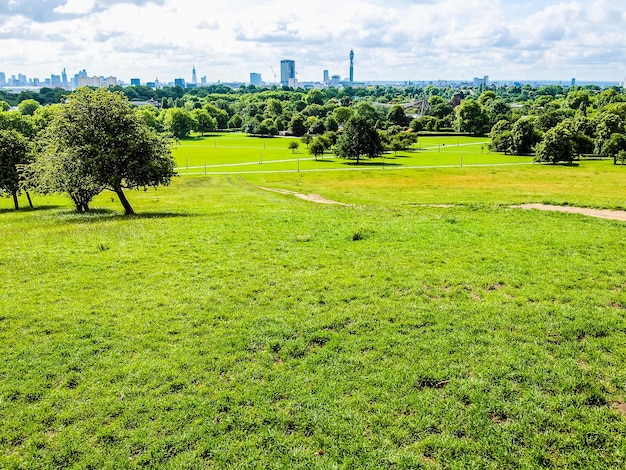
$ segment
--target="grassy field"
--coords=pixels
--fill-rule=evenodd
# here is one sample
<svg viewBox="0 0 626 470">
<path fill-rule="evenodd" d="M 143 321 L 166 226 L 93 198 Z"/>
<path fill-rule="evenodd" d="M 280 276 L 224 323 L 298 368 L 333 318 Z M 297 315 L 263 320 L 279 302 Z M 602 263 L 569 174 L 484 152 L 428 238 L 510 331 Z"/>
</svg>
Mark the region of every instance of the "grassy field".
<svg viewBox="0 0 626 470">
<path fill-rule="evenodd" d="M 486 147 L 486 139 L 470 137 L 420 137 L 418 143 L 409 151 L 387 154 L 382 158 L 363 161 L 357 168 L 354 162 L 337 158 L 332 154 L 328 154 L 316 161 L 308 152 L 306 145 L 293 138 L 251 138 L 239 133 L 218 133 L 180 141 L 173 151 L 181 174 L 210 174 L 226 172 L 230 173 L 273 172 L 307 172 L 332 170 L 393 169 L 433 166 L 447 166 L 532 163 L 532 158 L 526 157 L 507 156 L 489 151 Z M 300 147 L 295 153 L 288 149 L 289 142 L 294 140 L 300 143 Z"/>
<path fill-rule="evenodd" d="M 626 369 L 625 223 L 576 215 L 511 209 L 511 204 L 534 202 L 626 208 L 626 172 L 606 162 L 583 162 L 577 167 L 535 165 L 335 172 L 192 175 L 175 179 L 170 187 L 128 194 L 139 215 L 126 218 L 112 194 L 98 196 L 89 215 L 74 214 L 65 197 L 35 197 L 37 210 L 12 213 L 10 199 L 0 199 L 0 469 L 55 468 L 377 468 L 625 468 L 626 459 Z M 262 190 L 260 186 L 318 194 L 353 206 L 326 206 Z"/>
</svg>

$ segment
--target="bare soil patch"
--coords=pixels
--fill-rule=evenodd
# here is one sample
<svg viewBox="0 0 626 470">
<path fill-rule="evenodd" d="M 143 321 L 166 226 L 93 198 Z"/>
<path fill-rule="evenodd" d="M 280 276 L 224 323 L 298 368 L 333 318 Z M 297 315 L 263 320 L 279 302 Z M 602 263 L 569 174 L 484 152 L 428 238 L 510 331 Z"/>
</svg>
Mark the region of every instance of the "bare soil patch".
<svg viewBox="0 0 626 470">
<path fill-rule="evenodd" d="M 337 205 L 348 206 L 354 206 L 351 204 L 347 204 L 332 200 L 326 198 L 320 195 L 316 194 L 309 194 L 307 195 L 292 191 L 282 189 L 274 188 L 258 187 L 261 189 L 267 191 L 288 195 L 292 195 L 298 198 L 308 201 L 321 204 Z"/>
<path fill-rule="evenodd" d="M 624 416 L 626 416 L 626 404 L 621 402 L 613 402 L 612 404 L 612 408 L 618 412 L 620 414 Z"/>
<path fill-rule="evenodd" d="M 559 206 L 534 203 L 532 204 L 525 204 L 517 206 L 510 206 L 514 208 L 519 208 L 527 210 L 531 210 L 533 209 L 545 211 L 555 211 L 559 212 L 583 214 L 588 216 L 606 219 L 622 221 L 626 221 L 626 211 L 584 208 L 568 206 Z"/>
</svg>

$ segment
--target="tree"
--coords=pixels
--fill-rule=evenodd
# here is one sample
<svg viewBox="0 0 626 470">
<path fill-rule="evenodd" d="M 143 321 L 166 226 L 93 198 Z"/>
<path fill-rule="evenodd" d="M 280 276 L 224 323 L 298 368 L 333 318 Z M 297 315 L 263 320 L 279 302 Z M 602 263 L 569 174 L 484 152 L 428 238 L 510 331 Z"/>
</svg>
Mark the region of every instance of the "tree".
<svg viewBox="0 0 626 470">
<path fill-rule="evenodd" d="M 308 149 L 309 145 L 313 139 L 313 137 L 308 133 L 307 133 L 303 135 L 300 140 L 307 146 Z"/>
<path fill-rule="evenodd" d="M 393 105 L 388 112 L 387 119 L 391 124 L 396 125 L 402 127 L 407 127 L 409 123 L 409 120 L 406 115 L 405 111 L 403 107 L 399 105 Z"/>
<path fill-rule="evenodd" d="M 560 124 L 546 132 L 542 140 L 537 146 L 535 161 L 548 162 L 555 164 L 562 161 L 571 162 L 573 158 L 574 151 L 573 136 L 569 128 L 566 124 Z"/>
<path fill-rule="evenodd" d="M 288 145 L 288 147 L 292 152 L 293 154 L 299 147 L 299 143 L 296 141 L 290 141 Z"/>
<path fill-rule="evenodd" d="M 524 118 L 518 120 L 513 126 L 511 130 L 511 147 L 513 155 L 530 155 L 532 152 L 535 145 L 539 142 L 540 138 L 535 128 L 534 123 L 530 118 Z"/>
<path fill-rule="evenodd" d="M 489 119 L 483 107 L 476 100 L 464 100 L 456 110 L 457 116 L 457 121 L 456 125 L 459 132 L 467 132 L 473 135 L 484 135 L 488 130 Z"/>
<path fill-rule="evenodd" d="M 218 123 L 216 119 L 207 112 L 206 109 L 195 109 L 191 112 L 194 119 L 195 126 L 194 130 L 201 133 L 202 137 L 207 132 L 215 131 L 218 127 Z"/>
<path fill-rule="evenodd" d="M 19 103 L 18 107 L 18 111 L 23 115 L 28 115 L 32 116 L 36 110 L 40 107 L 40 103 L 33 99 L 27 99 Z"/>
<path fill-rule="evenodd" d="M 135 189 L 167 185 L 175 174 L 170 140 L 156 133 L 135 114 L 128 99 L 121 92 L 110 92 L 104 89 L 92 90 L 84 88 L 73 93 L 54 115 L 53 120 L 39 138 L 41 152 L 35 168 L 43 175 L 43 182 L 50 184 L 53 190 L 61 189 L 70 193 L 79 211 L 87 211 L 90 198 L 104 188 L 116 193 L 127 215 L 135 213 L 124 193 L 123 189 Z"/>
<path fill-rule="evenodd" d="M 19 209 L 18 195 L 22 186 L 22 182 L 18 165 L 23 165 L 27 163 L 29 151 L 28 143 L 22 135 L 13 130 L 0 130 L 0 193 L 5 193 L 13 197 L 15 210 Z"/>
<path fill-rule="evenodd" d="M 362 158 L 374 158 L 380 156 L 384 150 L 378 133 L 373 124 L 366 118 L 356 115 L 348 120 L 345 125 L 343 134 L 339 138 L 336 147 L 337 156 L 347 159 L 356 159 L 357 165 Z"/>
<path fill-rule="evenodd" d="M 313 139 L 309 146 L 308 150 L 311 155 L 314 155 L 316 161 L 318 158 L 318 156 L 323 156 L 325 150 L 325 146 L 321 139 L 319 137 L 314 139 Z"/>
<path fill-rule="evenodd" d="M 193 117 L 187 110 L 180 108 L 171 108 L 166 111 L 164 123 L 166 130 L 170 132 L 175 138 L 180 139 L 187 137 L 194 128 L 195 124 Z"/>
</svg>

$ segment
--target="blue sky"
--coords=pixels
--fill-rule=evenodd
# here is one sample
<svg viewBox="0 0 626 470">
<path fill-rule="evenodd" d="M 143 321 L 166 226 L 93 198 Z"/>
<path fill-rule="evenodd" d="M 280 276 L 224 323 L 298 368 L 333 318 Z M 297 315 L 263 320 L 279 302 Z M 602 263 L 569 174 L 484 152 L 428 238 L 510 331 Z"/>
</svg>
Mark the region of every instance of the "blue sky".
<svg viewBox="0 0 626 470">
<path fill-rule="evenodd" d="M 471 79 L 475 76 L 489 75 L 493 79 L 533 79 L 622 81 L 626 75 L 626 9 L 616 0 L 563 1 L 447 0 L 358 0 L 274 1 L 122 0 L 4 0 L 0 5 L 0 70 L 9 75 L 20 73 L 41 78 L 66 68 L 70 76 L 85 67 L 89 74 L 115 76 L 127 82 L 131 77 L 169 81 L 176 77 L 191 78 L 191 68 L 195 64 L 199 77 L 205 75 L 209 81 L 247 81 L 251 72 L 260 72 L 267 83 L 273 81 L 271 66 L 278 71 L 280 58 L 294 59 L 300 81 L 321 80 L 323 68 L 345 77 L 348 73 L 348 53 L 353 47 L 356 57 L 355 80 L 410 80 Z"/>
</svg>

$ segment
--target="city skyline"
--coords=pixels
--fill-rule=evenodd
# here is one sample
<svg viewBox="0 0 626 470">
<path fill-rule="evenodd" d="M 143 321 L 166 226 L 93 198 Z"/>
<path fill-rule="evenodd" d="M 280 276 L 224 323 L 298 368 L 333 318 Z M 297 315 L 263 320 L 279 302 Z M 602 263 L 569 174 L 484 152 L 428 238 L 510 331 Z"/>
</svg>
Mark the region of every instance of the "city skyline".
<svg viewBox="0 0 626 470">
<path fill-rule="evenodd" d="M 340 4 L 326 0 L 296 5 L 291 2 L 271 1 L 260 3 L 249 0 L 200 8 L 190 0 L 52 0 L 45 2 L 13 0 L 0 6 L 0 35 L 4 43 L 0 55 L 0 67 L 8 76 L 19 73 L 39 78 L 64 67 L 69 71 L 85 69 L 127 80 L 138 76 L 147 81 L 183 77 L 189 82 L 192 63 L 211 82 L 246 82 L 252 70 L 270 78 L 282 58 L 289 57 L 297 62 L 299 81 L 319 81 L 323 70 L 349 78 L 349 49 L 357 52 L 354 81 L 395 80 L 472 80 L 474 76 L 486 74 L 501 80 L 566 80 L 574 76 L 579 80 L 621 82 L 626 74 L 626 52 L 623 47 L 623 31 L 626 26 L 626 14 L 620 6 L 607 0 L 593 0 L 584 4 L 573 0 L 480 1 L 434 0 L 348 0 Z"/>
</svg>

